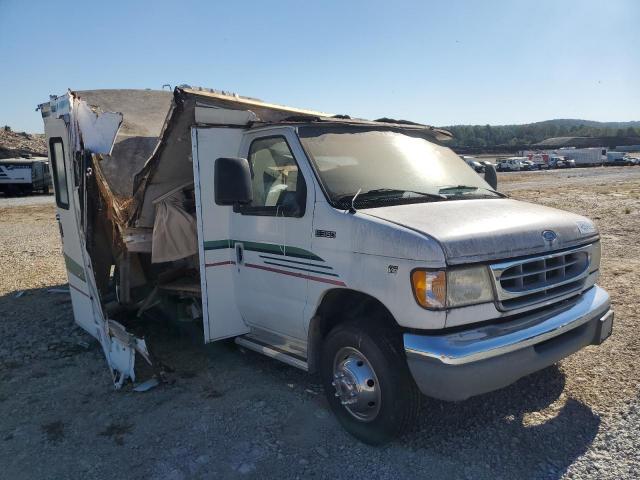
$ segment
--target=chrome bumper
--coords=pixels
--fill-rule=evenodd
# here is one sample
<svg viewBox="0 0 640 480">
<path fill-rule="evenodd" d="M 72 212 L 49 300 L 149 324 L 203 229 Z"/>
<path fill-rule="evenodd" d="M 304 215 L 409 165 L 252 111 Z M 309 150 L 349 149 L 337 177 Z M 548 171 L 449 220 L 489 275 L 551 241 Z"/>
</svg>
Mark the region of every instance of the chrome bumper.
<svg viewBox="0 0 640 480">
<path fill-rule="evenodd" d="M 577 302 L 513 320 L 469 329 L 449 334 L 437 335 L 404 334 L 404 343 L 408 364 L 415 380 L 422 392 L 427 395 L 447 400 L 460 400 L 503 387 L 524 376 L 546 367 L 590 344 L 598 344 L 608 337 L 613 319 L 609 295 L 597 285 L 580 296 Z"/>
</svg>

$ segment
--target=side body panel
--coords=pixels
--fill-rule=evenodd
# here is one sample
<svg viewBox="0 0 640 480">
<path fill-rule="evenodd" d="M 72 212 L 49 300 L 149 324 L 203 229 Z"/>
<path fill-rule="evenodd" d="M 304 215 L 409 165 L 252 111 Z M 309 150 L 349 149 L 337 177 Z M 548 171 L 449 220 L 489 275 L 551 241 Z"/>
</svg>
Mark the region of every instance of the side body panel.
<svg viewBox="0 0 640 480">
<path fill-rule="evenodd" d="M 336 271 L 344 282 L 344 288 L 367 294 L 381 302 L 389 311 L 400 325 L 408 328 L 425 329 L 436 329 L 444 327 L 446 315 L 444 311 L 428 311 L 418 306 L 413 296 L 410 280 L 411 271 L 416 268 L 438 269 L 446 265 L 443 251 L 436 242 L 424 235 L 359 212 L 354 214 L 334 208 L 323 199 L 318 198 L 315 207 L 314 232 L 327 232 L 322 235 L 313 234 L 312 251 L 337 267 Z M 307 309 L 305 316 L 307 326 L 315 314 L 324 297 L 331 288 L 312 282 L 309 286 Z"/>
<path fill-rule="evenodd" d="M 49 146 L 49 158 L 56 177 L 54 184 L 57 205 L 56 216 L 59 225 L 64 259 L 66 267 L 75 320 L 79 325 L 91 335 L 99 339 L 104 332 L 100 305 L 94 305 L 94 299 L 99 303 L 90 269 L 85 268 L 85 262 L 88 257 L 81 232 L 80 217 L 80 203 L 79 192 L 74 183 L 72 143 L 70 141 L 70 131 L 64 118 L 50 118 L 45 123 L 45 131 L 47 142 Z M 60 191 L 65 188 L 62 182 L 66 182 L 66 192 Z"/>
<path fill-rule="evenodd" d="M 135 382 L 135 354 L 139 352 L 150 364 L 150 357 L 144 340 L 137 338 L 126 331 L 122 325 L 106 317 L 102 309 L 99 293 L 97 289 L 90 257 L 86 248 L 85 233 L 81 211 L 81 203 L 85 197 L 85 181 L 80 181 L 79 176 L 87 173 L 82 170 L 82 164 L 75 165 L 74 161 L 83 158 L 85 152 L 78 148 L 82 134 L 81 128 L 74 118 L 74 105 L 78 106 L 78 101 L 69 95 L 53 98 L 47 110 L 43 112 L 51 169 L 53 176 L 59 226 L 75 322 L 99 341 L 105 355 L 115 387 L 119 388 L 129 379 Z M 115 132 L 111 129 L 105 132 L 105 138 L 116 136 Z"/>
</svg>

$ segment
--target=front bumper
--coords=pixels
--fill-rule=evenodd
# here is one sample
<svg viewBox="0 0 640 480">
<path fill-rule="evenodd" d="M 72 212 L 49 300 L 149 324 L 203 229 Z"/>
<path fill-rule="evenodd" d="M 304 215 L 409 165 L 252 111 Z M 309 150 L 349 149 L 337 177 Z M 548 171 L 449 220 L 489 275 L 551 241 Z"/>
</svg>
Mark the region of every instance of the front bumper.
<svg viewBox="0 0 640 480">
<path fill-rule="evenodd" d="M 461 400 L 507 386 L 522 377 L 551 365 L 588 345 L 600 344 L 610 335 L 613 321 L 608 292 L 595 285 L 580 296 L 576 303 L 558 305 L 553 309 L 519 318 L 515 320 L 472 328 L 448 334 L 430 335 L 404 334 L 404 346 L 410 371 L 423 394 L 443 400 Z"/>
</svg>

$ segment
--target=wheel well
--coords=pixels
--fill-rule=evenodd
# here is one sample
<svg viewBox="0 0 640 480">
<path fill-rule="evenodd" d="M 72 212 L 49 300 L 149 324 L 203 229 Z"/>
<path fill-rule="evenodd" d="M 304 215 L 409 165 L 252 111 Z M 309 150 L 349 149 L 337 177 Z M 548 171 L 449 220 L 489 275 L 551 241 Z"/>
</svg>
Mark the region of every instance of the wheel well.
<svg viewBox="0 0 640 480">
<path fill-rule="evenodd" d="M 399 327 L 393 316 L 384 304 L 377 299 L 362 292 L 341 288 L 343 289 L 333 289 L 326 293 L 309 325 L 307 364 L 310 372 L 315 372 L 319 363 L 322 341 L 331 330 L 338 324 L 366 318 L 368 323 L 379 328 L 397 330 Z"/>
</svg>

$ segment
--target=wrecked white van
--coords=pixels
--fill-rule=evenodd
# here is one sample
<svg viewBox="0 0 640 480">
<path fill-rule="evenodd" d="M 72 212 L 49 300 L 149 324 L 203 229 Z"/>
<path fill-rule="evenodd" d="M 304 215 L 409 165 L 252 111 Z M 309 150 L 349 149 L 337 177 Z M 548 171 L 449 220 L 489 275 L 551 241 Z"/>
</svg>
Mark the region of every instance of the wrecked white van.
<svg viewBox="0 0 640 480">
<path fill-rule="evenodd" d="M 600 261 L 600 238 L 594 223 L 578 215 L 509 199 L 495 190 L 441 142 L 451 135 L 432 127 L 387 119 L 368 121 L 275 105 L 222 92 L 184 87 L 173 92 L 122 90 L 70 92 L 40 105 L 53 169 L 57 210 L 75 320 L 101 343 L 117 389 L 136 376 L 135 357 L 153 362 L 144 338 L 127 331 L 146 312 L 201 324 L 205 343 L 231 337 L 240 345 L 321 376 L 330 405 L 345 429 L 363 441 L 376 444 L 387 441 L 415 424 L 422 394 L 445 400 L 460 400 L 506 386 L 587 346 L 601 344 L 612 332 L 613 315 L 608 294 L 596 285 Z"/>
</svg>

